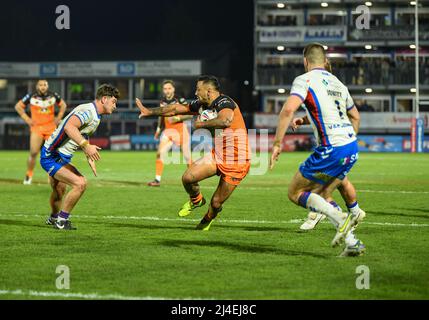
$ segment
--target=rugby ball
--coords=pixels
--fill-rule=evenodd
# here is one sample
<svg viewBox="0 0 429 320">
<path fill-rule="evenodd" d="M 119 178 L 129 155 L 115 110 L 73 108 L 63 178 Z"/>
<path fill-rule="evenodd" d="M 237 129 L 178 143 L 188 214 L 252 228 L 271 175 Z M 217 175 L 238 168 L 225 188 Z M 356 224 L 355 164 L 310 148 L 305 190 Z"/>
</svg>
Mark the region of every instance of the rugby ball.
<svg viewBox="0 0 429 320">
<path fill-rule="evenodd" d="M 200 115 L 200 121 L 206 121 L 211 120 L 217 117 L 217 113 L 216 110 L 207 109 L 203 111 L 202 111 Z"/>
</svg>

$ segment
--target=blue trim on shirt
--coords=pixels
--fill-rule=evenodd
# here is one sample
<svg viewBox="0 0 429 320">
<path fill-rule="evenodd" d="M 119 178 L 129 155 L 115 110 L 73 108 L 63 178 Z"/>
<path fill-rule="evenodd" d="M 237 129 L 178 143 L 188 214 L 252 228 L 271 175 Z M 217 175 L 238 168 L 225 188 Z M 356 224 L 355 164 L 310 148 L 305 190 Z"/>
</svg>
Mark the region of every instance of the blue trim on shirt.
<svg viewBox="0 0 429 320">
<path fill-rule="evenodd" d="M 74 114 L 70 117 L 75 116 L 80 120 L 82 126 L 83 124 L 84 126 L 84 120 L 81 119 L 79 115 L 75 114 Z"/>
<path fill-rule="evenodd" d="M 304 99 L 300 94 L 296 93 L 291 93 L 291 96 L 294 95 L 298 97 L 303 101 L 301 102 L 305 101 L 305 97 Z"/>
<path fill-rule="evenodd" d="M 94 107 L 97 114 L 99 120 L 101 117 L 101 116 L 98 112 L 95 102 L 93 101 L 92 103 Z"/>
</svg>

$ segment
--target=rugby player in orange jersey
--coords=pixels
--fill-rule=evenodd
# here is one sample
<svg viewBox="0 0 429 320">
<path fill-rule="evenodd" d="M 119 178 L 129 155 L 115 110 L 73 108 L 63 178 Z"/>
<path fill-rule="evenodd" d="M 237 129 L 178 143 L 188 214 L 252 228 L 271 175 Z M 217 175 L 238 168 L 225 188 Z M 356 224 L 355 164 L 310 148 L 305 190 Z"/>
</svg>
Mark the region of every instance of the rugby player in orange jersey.
<svg viewBox="0 0 429 320">
<path fill-rule="evenodd" d="M 151 109 L 144 107 L 140 100 L 136 98 L 136 103 L 141 112 L 140 117 L 155 116 L 159 115 L 168 116 L 183 114 L 201 114 L 205 110 L 210 110 L 217 113 L 217 117 L 206 121 L 197 120 L 194 124 L 195 129 L 205 128 L 215 132 L 214 137 L 214 147 L 211 153 L 195 161 L 185 172 L 182 177 L 182 182 L 186 191 L 191 199 L 185 203 L 179 212 L 179 216 L 183 217 L 188 215 L 196 208 L 202 206 L 207 202 L 200 191 L 199 182 L 215 175 L 220 176 L 219 183 L 211 199 L 207 213 L 198 225 L 196 229 L 209 230 L 211 224 L 222 209 L 224 203 L 248 173 L 250 168 L 250 148 L 248 142 L 247 130 L 242 115 L 238 106 L 231 98 L 221 93 L 219 82 L 215 76 L 201 76 L 197 82 L 196 93 L 197 99 L 186 105 L 177 104 Z"/>
<path fill-rule="evenodd" d="M 31 131 L 30 138 L 30 155 L 27 162 L 27 171 L 23 183 L 28 186 L 32 181 L 33 171 L 36 163 L 36 159 L 44 142 L 50 137 L 63 117 L 67 107 L 66 103 L 64 101 L 57 93 L 48 91 L 49 88 L 48 81 L 44 79 L 39 79 L 36 85 L 36 92 L 25 95 L 15 106 L 15 109 L 23 120 L 29 125 Z M 30 105 L 30 109 L 31 117 L 28 116 L 25 109 L 28 104 Z M 55 118 L 55 104 L 60 108 L 57 115 Z"/>
<path fill-rule="evenodd" d="M 161 183 L 161 179 L 164 166 L 164 160 L 169 151 L 175 145 L 180 147 L 183 153 L 184 158 L 188 166 L 188 168 L 191 163 L 190 136 L 187 125 L 183 122 L 190 119 L 194 116 L 178 115 L 180 116 L 164 117 L 160 116 L 158 120 L 158 126 L 155 135 L 155 140 L 160 137 L 160 141 L 157 152 L 156 159 L 156 167 L 155 180 L 148 183 L 148 186 L 159 187 Z M 160 106 L 165 106 L 171 104 L 187 104 L 185 99 L 175 96 L 175 83 L 171 80 L 165 80 L 162 85 L 163 94 L 163 98 L 161 99 Z"/>
</svg>

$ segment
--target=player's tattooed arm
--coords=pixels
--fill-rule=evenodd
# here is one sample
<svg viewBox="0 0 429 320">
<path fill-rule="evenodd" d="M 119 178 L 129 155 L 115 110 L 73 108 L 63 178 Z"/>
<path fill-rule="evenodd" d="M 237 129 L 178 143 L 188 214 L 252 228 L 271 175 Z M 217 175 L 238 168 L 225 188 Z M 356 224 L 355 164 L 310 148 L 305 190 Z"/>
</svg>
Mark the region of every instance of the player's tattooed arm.
<svg viewBox="0 0 429 320">
<path fill-rule="evenodd" d="M 194 117 L 191 115 L 177 115 L 179 116 L 174 116 L 171 122 L 171 123 L 175 124 L 174 123 L 184 122 L 184 121 L 192 119 Z"/>
<path fill-rule="evenodd" d="M 302 104 L 302 99 L 295 95 L 291 95 L 284 104 L 279 116 L 277 128 L 275 138 L 273 145 L 273 149 L 271 158 L 270 163 L 270 168 L 273 168 L 281 152 L 282 142 L 288 128 L 293 118 L 294 114 Z"/>
<path fill-rule="evenodd" d="M 234 115 L 234 111 L 233 110 L 228 108 L 224 108 L 219 112 L 217 117 L 213 119 L 206 121 L 196 121 L 195 124 L 195 128 L 198 129 L 202 128 L 213 129 L 224 129 L 230 127 L 231 124 L 233 120 Z"/>
<path fill-rule="evenodd" d="M 359 112 L 356 107 L 354 107 L 346 112 L 349 118 L 354 130 L 356 135 L 357 135 L 359 130 L 360 124 L 360 116 Z"/>
<path fill-rule="evenodd" d="M 139 118 L 153 116 L 172 116 L 180 114 L 192 114 L 194 113 L 190 111 L 189 105 L 177 104 L 173 104 L 165 106 L 154 108 L 147 108 L 141 103 L 140 99 L 136 98 L 136 104 L 138 108 L 139 108 L 141 113 L 140 112 Z"/>
</svg>

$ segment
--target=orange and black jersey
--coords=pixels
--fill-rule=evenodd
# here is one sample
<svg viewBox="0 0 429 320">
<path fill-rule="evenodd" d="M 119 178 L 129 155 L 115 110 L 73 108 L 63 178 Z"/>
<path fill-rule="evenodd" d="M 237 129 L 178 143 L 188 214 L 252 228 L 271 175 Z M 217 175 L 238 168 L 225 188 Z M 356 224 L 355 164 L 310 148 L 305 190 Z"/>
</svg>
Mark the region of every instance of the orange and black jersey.
<svg viewBox="0 0 429 320">
<path fill-rule="evenodd" d="M 60 103 L 62 99 L 58 93 L 48 91 L 46 94 L 42 95 L 36 92 L 32 93 L 26 95 L 20 100 L 25 106 L 30 105 L 31 118 L 36 125 L 43 125 L 48 124 L 54 122 L 55 116 L 55 105 Z"/>
<path fill-rule="evenodd" d="M 175 96 L 171 99 L 168 99 L 164 97 L 161 99 L 160 104 L 162 106 L 174 104 L 179 104 L 186 105 L 187 102 L 185 101 L 187 100 L 182 97 L 179 97 Z"/>
<path fill-rule="evenodd" d="M 172 117 L 162 117 L 161 128 L 162 130 L 167 129 L 171 129 L 173 128 L 181 132 L 183 127 L 183 122 L 173 123 L 171 123 L 171 121 Z M 168 99 L 164 97 L 161 99 L 160 104 L 161 107 L 173 104 L 178 104 L 187 105 L 187 100 L 181 97 L 174 96 L 172 99 Z"/>
<path fill-rule="evenodd" d="M 208 106 L 203 104 L 197 100 L 192 101 L 189 105 L 190 111 L 196 113 L 201 114 L 205 110 L 209 109 L 210 110 L 215 110 L 218 114 L 222 110 L 227 108 L 234 111 L 234 116 L 231 124 L 229 128 L 234 130 L 239 129 L 247 130 L 245 124 L 245 123 L 240 110 L 237 104 L 233 99 L 228 96 L 222 94 L 217 98 Z"/>
<path fill-rule="evenodd" d="M 228 96 L 222 94 L 217 98 L 208 106 L 203 104 L 197 100 L 192 101 L 189 106 L 191 112 L 200 114 L 206 109 L 214 110 L 219 114 L 220 111 L 224 109 L 230 109 L 234 111 L 233 119 L 229 127 L 221 130 L 221 134 L 214 134 L 215 152 L 217 161 L 224 162 L 228 160 L 228 158 L 234 159 L 235 162 L 238 159 L 248 161 L 250 160 L 250 149 L 248 143 L 247 129 L 238 104 Z M 230 149 L 234 149 L 234 153 L 230 154 Z"/>
<path fill-rule="evenodd" d="M 196 113 L 200 114 L 205 110 L 209 109 L 211 110 L 215 110 L 218 114 L 222 109 L 227 108 L 234 110 L 238 106 L 229 96 L 223 95 L 222 94 L 217 98 L 208 106 L 202 103 L 198 100 L 194 100 L 190 102 L 189 107 L 190 107 L 190 111 Z"/>
</svg>

